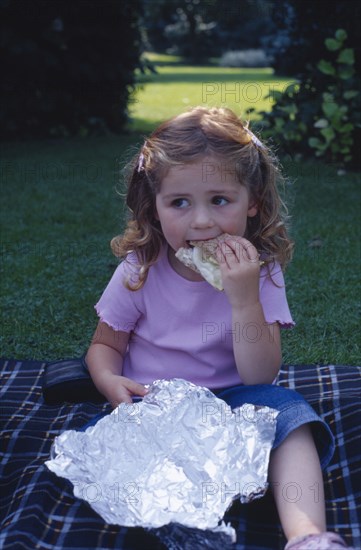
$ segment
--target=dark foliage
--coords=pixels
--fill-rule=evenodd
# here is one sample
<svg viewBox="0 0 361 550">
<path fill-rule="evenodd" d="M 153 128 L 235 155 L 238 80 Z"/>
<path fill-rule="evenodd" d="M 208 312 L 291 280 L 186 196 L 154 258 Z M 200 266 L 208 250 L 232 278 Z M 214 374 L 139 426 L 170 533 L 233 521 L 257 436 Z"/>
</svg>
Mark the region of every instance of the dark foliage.
<svg viewBox="0 0 361 550">
<path fill-rule="evenodd" d="M 30 0 L 0 0 L 0 11 L 3 58 L 3 77 L 1 81 L 0 135 L 2 139 L 54 136 L 86 135 L 95 131 L 109 130 L 117 132 L 122 130 L 127 119 L 127 106 L 134 83 L 134 69 L 139 66 L 140 44 L 138 26 L 139 0 L 133 0 Z"/>
<path fill-rule="evenodd" d="M 354 49 L 356 58 L 355 66 L 358 71 L 360 67 L 360 4 L 358 0 L 345 0 L 341 2 L 333 0 L 306 1 L 302 0 L 279 0 L 273 3 L 273 9 L 272 18 L 277 28 L 274 34 L 266 38 L 264 43 L 270 56 L 274 58 L 273 65 L 278 75 L 297 76 L 307 73 L 308 64 L 314 64 L 319 61 L 319 53 L 324 50 L 324 42 L 326 38 L 333 36 L 336 30 L 340 28 L 344 29 L 347 33 L 350 46 Z"/>
</svg>

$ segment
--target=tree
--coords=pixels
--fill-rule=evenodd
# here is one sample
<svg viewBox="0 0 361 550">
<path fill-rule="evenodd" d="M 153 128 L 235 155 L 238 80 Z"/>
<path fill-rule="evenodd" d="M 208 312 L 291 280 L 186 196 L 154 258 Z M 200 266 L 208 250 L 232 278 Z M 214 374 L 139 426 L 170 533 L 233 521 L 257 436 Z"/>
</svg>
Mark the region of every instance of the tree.
<svg viewBox="0 0 361 550">
<path fill-rule="evenodd" d="M 191 61 L 203 61 L 211 56 L 219 56 L 229 50 L 260 48 L 264 36 L 272 31 L 274 26 L 271 20 L 271 13 L 272 3 L 266 0 L 143 0 L 143 11 L 142 24 L 144 40 L 147 48 L 160 52 L 173 52 L 183 56 Z"/>
</svg>

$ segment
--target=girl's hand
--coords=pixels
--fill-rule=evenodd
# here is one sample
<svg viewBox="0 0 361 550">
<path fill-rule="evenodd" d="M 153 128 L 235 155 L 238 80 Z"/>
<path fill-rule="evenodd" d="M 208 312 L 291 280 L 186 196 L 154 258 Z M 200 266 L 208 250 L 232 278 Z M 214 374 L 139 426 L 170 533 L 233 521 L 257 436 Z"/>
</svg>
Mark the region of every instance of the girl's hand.
<svg viewBox="0 0 361 550">
<path fill-rule="evenodd" d="M 86 355 L 86 362 L 93 381 L 100 393 L 102 393 L 114 408 L 121 403 L 132 403 L 132 395 L 143 396 L 147 393 L 147 389 L 141 384 L 121 375 L 122 372 L 123 360 L 129 341 L 129 333 L 122 331 L 116 331 L 105 323 L 99 320 L 98 326 L 93 338 L 92 343 Z"/>
<path fill-rule="evenodd" d="M 103 393 L 113 408 L 117 407 L 121 403 L 133 403 L 132 398 L 133 395 L 144 397 L 148 391 L 143 385 L 132 380 L 126 377 L 114 374 L 110 374 L 106 382 L 106 388 L 104 385 Z"/>
<path fill-rule="evenodd" d="M 259 276 L 260 268 L 258 251 L 248 240 L 242 237 L 235 236 L 231 236 L 219 245 L 217 252 L 217 260 L 220 264 L 223 286 L 232 307 L 241 308 L 252 306 L 259 303 Z"/>
</svg>

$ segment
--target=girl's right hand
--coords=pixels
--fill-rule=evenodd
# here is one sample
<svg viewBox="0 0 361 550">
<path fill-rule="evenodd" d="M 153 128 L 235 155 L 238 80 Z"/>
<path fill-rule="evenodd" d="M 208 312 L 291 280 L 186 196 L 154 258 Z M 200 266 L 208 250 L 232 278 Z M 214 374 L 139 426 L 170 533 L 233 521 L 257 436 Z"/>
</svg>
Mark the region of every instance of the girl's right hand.
<svg viewBox="0 0 361 550">
<path fill-rule="evenodd" d="M 133 403 L 132 398 L 133 395 L 144 397 L 148 392 L 147 388 L 143 385 L 123 376 L 113 374 L 107 379 L 106 388 L 103 388 L 103 393 L 113 408 L 117 407 L 121 403 Z"/>
</svg>

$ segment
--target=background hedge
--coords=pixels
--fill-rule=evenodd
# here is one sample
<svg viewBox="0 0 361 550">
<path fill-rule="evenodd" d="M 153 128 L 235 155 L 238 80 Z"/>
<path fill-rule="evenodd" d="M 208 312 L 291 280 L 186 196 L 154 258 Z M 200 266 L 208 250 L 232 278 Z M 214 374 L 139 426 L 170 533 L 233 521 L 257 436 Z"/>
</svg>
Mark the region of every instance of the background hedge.
<svg viewBox="0 0 361 550">
<path fill-rule="evenodd" d="M 2 139 L 54 136 L 86 135 L 105 128 L 115 131 L 122 130 L 127 119 L 127 106 L 134 84 L 134 70 L 140 63 L 140 45 L 138 19 L 140 0 L 103 0 L 103 2 L 82 0 L 63 1 L 59 0 L 0 0 L 1 37 L 3 54 L 3 76 L 1 80 L 0 135 Z"/>
</svg>

